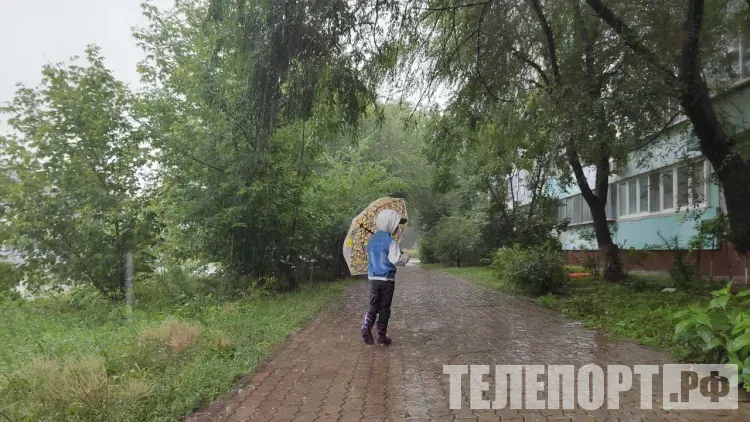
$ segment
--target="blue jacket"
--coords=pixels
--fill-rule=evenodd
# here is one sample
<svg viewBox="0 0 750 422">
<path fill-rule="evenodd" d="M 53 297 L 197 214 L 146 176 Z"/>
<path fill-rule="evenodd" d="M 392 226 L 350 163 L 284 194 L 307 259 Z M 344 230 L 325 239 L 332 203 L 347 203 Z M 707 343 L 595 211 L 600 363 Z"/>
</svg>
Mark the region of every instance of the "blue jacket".
<svg viewBox="0 0 750 422">
<path fill-rule="evenodd" d="M 394 241 L 390 234 L 384 231 L 378 231 L 370 240 L 367 247 L 368 263 L 368 278 L 372 280 L 391 280 L 395 281 L 396 267 L 389 259 L 389 254 L 391 245 Z"/>
<path fill-rule="evenodd" d="M 395 281 L 396 270 L 396 266 L 405 266 L 409 260 L 409 256 L 401 253 L 399 245 L 397 241 L 393 239 L 392 234 L 395 233 L 401 220 L 401 216 L 396 212 L 392 210 L 383 210 L 376 216 L 376 232 L 369 241 L 367 246 L 368 264 L 368 278 L 371 280 L 386 280 Z"/>
</svg>

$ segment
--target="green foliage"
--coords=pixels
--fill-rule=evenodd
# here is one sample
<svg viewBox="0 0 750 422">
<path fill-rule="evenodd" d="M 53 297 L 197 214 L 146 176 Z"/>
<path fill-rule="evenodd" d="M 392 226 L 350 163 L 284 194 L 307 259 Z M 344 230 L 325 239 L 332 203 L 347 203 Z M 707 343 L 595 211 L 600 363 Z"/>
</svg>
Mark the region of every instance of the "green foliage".
<svg viewBox="0 0 750 422">
<path fill-rule="evenodd" d="M 501 290 L 512 293 L 508 288 L 505 282 L 497 276 L 496 272 L 489 267 L 482 266 L 470 267 L 448 267 L 441 265 L 423 265 L 427 268 L 438 268 L 442 271 L 449 273 L 478 285 L 493 289 Z"/>
<path fill-rule="evenodd" d="M 558 300 L 556 295 L 549 293 L 547 295 L 541 296 L 537 299 L 539 304 L 546 307 L 551 307 L 555 306 Z"/>
<path fill-rule="evenodd" d="M 666 249 L 674 254 L 673 263 L 669 271 L 674 287 L 680 289 L 697 289 L 703 287 L 700 271 L 696 262 L 692 261 L 689 256 L 690 250 L 684 247 L 680 242 L 678 235 L 668 238 L 658 232 L 659 237 L 662 239 L 663 245 L 647 245 L 645 249 Z"/>
<path fill-rule="evenodd" d="M 731 293 L 732 283 L 728 283 L 727 287 L 711 292 L 712 299 L 708 305 L 694 305 L 673 314 L 676 323 L 673 340 L 677 344 L 684 346 L 690 359 L 708 363 L 727 363 L 739 365 L 740 379 L 750 391 L 750 290 L 745 290 L 736 294 Z"/>
<path fill-rule="evenodd" d="M 159 211 L 166 224 L 164 254 L 219 263 L 229 275 L 246 277 L 275 277 L 280 288 L 293 288 L 313 273 L 324 279 L 346 274 L 339 250 L 352 217 L 370 201 L 403 188 L 403 182 L 386 174 L 376 163 L 361 159 L 355 141 L 360 120 L 374 99 L 374 81 L 369 77 L 377 74 L 379 55 L 369 56 L 373 63 L 343 44 L 355 23 L 355 6 L 341 0 L 328 0 L 301 7 L 282 7 L 273 2 L 212 1 L 207 5 L 200 1 L 178 2 L 172 10 L 161 11 L 151 5 L 143 6 L 151 25 L 136 32 L 137 39 L 151 56 L 139 68 L 149 87 L 141 105 L 149 117 L 147 129 L 160 153 L 163 205 Z"/>
<path fill-rule="evenodd" d="M 602 268 L 602 263 L 599 255 L 597 251 L 587 251 L 583 261 L 582 265 L 585 271 L 591 274 L 592 276 L 597 277 L 601 276 Z"/>
<path fill-rule="evenodd" d="M 87 66 L 44 65 L 42 85 L 36 89 L 20 88 L 13 102 L 0 110 L 9 115 L 9 124 L 17 133 L 0 140 L 0 149 L 4 150 L 5 169 L 15 175 L 18 181 L 9 184 L 5 215 L 9 223 L 6 240 L 16 251 L 25 253 L 25 270 L 50 271 L 61 281 L 67 283 L 88 282 L 107 294 L 122 291 L 125 277 L 124 255 L 132 251 L 141 271 L 148 271 L 152 260 L 151 247 L 155 241 L 157 226 L 154 213 L 149 210 L 149 191 L 138 182 L 146 176 L 141 173 L 150 162 L 146 136 L 138 125 L 133 96 L 105 67 L 97 49 L 91 46 L 86 53 Z"/>
<path fill-rule="evenodd" d="M 432 242 L 432 248 L 434 248 L 434 254 L 438 261 L 446 265 L 453 266 L 470 265 L 478 263 L 479 259 L 477 255 L 477 243 L 479 233 L 475 222 L 469 219 L 460 217 L 448 217 L 441 220 L 436 228 L 434 237 L 422 243 Z"/>
<path fill-rule="evenodd" d="M 552 293 L 564 292 L 568 283 L 568 278 L 561 250 L 549 243 L 541 245 L 524 247 L 520 245 L 498 250 L 493 257 L 492 266 L 497 273 L 499 278 L 503 279 L 510 289 L 525 294 L 536 296 Z"/>
<path fill-rule="evenodd" d="M 136 284 L 136 303 L 132 322 L 128 322 L 123 307 L 106 299 L 92 287 L 30 301 L 0 301 L 0 384 L 0 411 L 16 422 L 61 420 L 164 421 L 177 420 L 210 403 L 229 388 L 239 376 L 251 371 L 269 354 L 272 349 L 342 294 L 348 283 L 338 282 L 305 286 L 294 293 L 248 293 L 245 297 L 223 302 L 207 295 L 195 295 L 177 302 L 142 284 Z"/>
<path fill-rule="evenodd" d="M 571 279 L 568 288 L 568 294 L 556 296 L 557 301 L 547 301 L 545 305 L 570 317 L 582 320 L 590 327 L 602 329 L 608 334 L 617 338 L 631 339 L 643 344 L 662 348 L 674 352 L 677 358 L 683 358 L 687 355 L 683 346 L 672 342 L 674 327 L 673 314 L 689 305 L 702 303 L 705 296 L 699 292 L 684 292 L 662 293 L 661 291 L 669 282 L 635 275 L 629 275 L 628 279 L 629 285 L 615 284 L 602 281 L 596 277 Z"/>
<path fill-rule="evenodd" d="M 658 281 L 651 278 L 630 275 L 628 278 L 628 282 L 627 287 L 636 292 L 661 292 L 667 285 L 663 282 Z"/>
<path fill-rule="evenodd" d="M 6 262 L 0 262 L 0 301 L 4 297 L 15 298 L 17 295 L 15 291 L 22 279 L 21 272 L 17 270 L 14 264 Z"/>
<path fill-rule="evenodd" d="M 27 420 L 37 417 L 41 420 L 115 420 L 120 414 L 127 413 L 129 408 L 137 408 L 139 402 L 151 394 L 153 388 L 142 379 L 131 377 L 119 379 L 108 377 L 103 357 L 95 355 L 84 355 L 77 358 L 70 358 L 64 361 L 54 358 L 37 358 L 30 361 L 21 368 L 4 379 L 0 379 L 0 384 L 7 393 L 6 402 L 18 401 L 11 405 L 11 415 Z M 20 412 L 15 412 L 21 402 L 26 407 Z"/>
</svg>

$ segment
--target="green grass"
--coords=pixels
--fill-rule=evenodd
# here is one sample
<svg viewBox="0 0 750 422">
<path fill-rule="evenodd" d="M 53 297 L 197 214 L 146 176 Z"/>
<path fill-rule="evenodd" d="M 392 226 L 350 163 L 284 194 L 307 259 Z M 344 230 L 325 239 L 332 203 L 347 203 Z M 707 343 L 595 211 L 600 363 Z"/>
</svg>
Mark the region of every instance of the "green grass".
<svg viewBox="0 0 750 422">
<path fill-rule="evenodd" d="M 671 342 L 675 324 L 671 316 L 676 312 L 685 308 L 690 304 L 707 303 L 710 298 L 709 293 L 699 292 L 684 292 L 662 293 L 661 291 L 668 279 L 661 277 L 650 277 L 630 275 L 630 286 L 602 282 L 592 277 L 571 279 L 567 295 L 548 295 L 533 299 L 541 305 L 557 311 L 569 317 L 583 321 L 587 327 L 601 329 L 612 337 L 633 340 L 646 345 L 662 348 L 671 351 L 678 359 L 684 357 L 684 350 Z M 437 268 L 479 285 L 507 291 L 502 281 L 497 279 L 493 271 L 489 267 L 447 268 L 438 265 L 427 265 L 428 268 Z M 568 267 L 569 272 L 579 272 L 582 268 Z"/>
<path fill-rule="evenodd" d="M 279 344 L 341 295 L 348 282 L 335 282 L 306 287 L 295 293 L 254 295 L 233 301 L 218 301 L 205 297 L 192 299 L 180 304 L 166 305 L 160 302 L 134 309 L 133 322 L 128 322 L 123 309 L 95 294 L 80 297 L 65 295 L 28 302 L 0 301 L 0 413 L 15 421 L 64 420 L 174 421 L 208 404 L 228 389 L 239 376 L 251 371 Z M 74 395 L 102 397 L 98 404 L 92 405 L 56 394 L 62 390 Z M 67 376 L 86 380 L 73 386 L 65 384 Z M 105 377 L 96 374 L 106 369 Z M 54 376 L 50 371 L 61 371 Z"/>
<path fill-rule="evenodd" d="M 501 290 L 507 290 L 502 280 L 496 277 L 493 270 L 488 267 L 448 267 L 438 264 L 423 264 L 422 266 L 426 268 L 439 269 L 471 282 L 475 284 L 490 288 Z"/>
</svg>

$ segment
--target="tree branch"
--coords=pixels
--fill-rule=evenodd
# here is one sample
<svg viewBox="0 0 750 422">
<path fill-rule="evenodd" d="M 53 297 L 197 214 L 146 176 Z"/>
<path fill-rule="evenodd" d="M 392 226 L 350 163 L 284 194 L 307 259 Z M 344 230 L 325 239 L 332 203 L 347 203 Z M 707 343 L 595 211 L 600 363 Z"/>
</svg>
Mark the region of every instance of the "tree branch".
<svg viewBox="0 0 750 422">
<path fill-rule="evenodd" d="M 566 156 L 568 161 L 571 166 L 578 185 L 582 195 L 589 205 L 594 204 L 599 200 L 593 192 L 588 184 L 588 181 L 585 175 L 578 152 L 573 140 L 570 139 L 566 147 Z"/>
<path fill-rule="evenodd" d="M 553 32 L 538 0 L 527 0 L 537 16 L 546 40 L 547 59 L 552 70 L 554 79 L 556 84 L 559 84 L 560 80 L 560 74 L 556 52 L 556 47 Z"/>
<path fill-rule="evenodd" d="M 533 68 L 539 75 L 544 81 L 545 85 L 550 86 L 550 82 L 547 75 L 539 64 L 534 61 L 524 53 L 518 50 L 511 46 L 510 48 L 513 55 L 520 60 Z"/>
<path fill-rule="evenodd" d="M 428 7 L 424 9 L 432 12 L 433 11 L 440 11 L 438 12 L 447 11 L 453 11 L 465 8 L 469 8 L 482 5 L 486 6 L 493 2 L 493 0 L 487 0 L 489 1 L 482 2 L 470 3 L 451 6 L 435 7 Z"/>
<path fill-rule="evenodd" d="M 700 52 L 700 36 L 702 25 L 704 9 L 704 0 L 690 0 L 688 4 L 688 10 L 686 19 L 684 23 L 685 36 L 681 53 L 678 79 L 683 83 L 686 90 L 690 91 L 693 86 L 702 79 L 701 74 L 699 50 Z"/>
<path fill-rule="evenodd" d="M 586 0 L 587 4 L 592 8 L 596 15 L 608 24 L 621 38 L 626 46 L 642 57 L 650 64 L 656 67 L 665 79 L 665 82 L 670 85 L 674 85 L 676 81 L 676 77 L 674 73 L 659 62 L 656 54 L 652 51 L 640 41 L 636 33 L 610 9 L 600 0 Z"/>
</svg>

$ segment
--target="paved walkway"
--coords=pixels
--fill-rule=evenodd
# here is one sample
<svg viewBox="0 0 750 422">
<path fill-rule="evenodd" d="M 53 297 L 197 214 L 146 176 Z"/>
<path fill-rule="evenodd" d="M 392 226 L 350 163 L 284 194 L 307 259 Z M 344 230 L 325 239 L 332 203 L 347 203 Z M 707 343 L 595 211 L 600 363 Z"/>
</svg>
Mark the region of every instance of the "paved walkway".
<svg viewBox="0 0 750 422">
<path fill-rule="evenodd" d="M 412 266 L 400 271 L 393 303 L 393 315 L 389 333 L 394 342 L 392 346 L 366 346 L 359 339 L 359 326 L 366 302 L 365 282 L 351 287 L 339 308 L 323 314 L 285 344 L 253 374 L 246 376 L 223 398 L 190 419 L 202 422 L 273 421 L 401 421 L 406 420 L 549 421 L 663 420 L 717 421 L 750 421 L 750 406 L 742 403 L 739 411 L 708 411 L 674 412 L 640 410 L 638 388 L 622 395 L 620 411 L 548 410 L 468 410 L 468 381 L 464 376 L 464 409 L 451 411 L 448 402 L 448 376 L 442 374 L 444 364 L 599 364 L 661 364 L 671 361 L 665 353 L 626 342 L 607 341 L 599 334 L 532 303 L 469 284 L 443 272 L 420 269 Z M 654 384 L 655 408 L 659 409 L 660 387 Z"/>
</svg>

